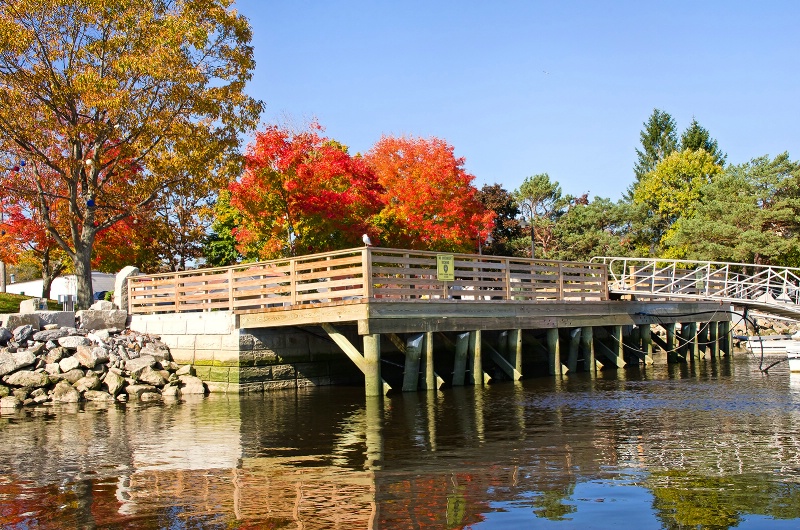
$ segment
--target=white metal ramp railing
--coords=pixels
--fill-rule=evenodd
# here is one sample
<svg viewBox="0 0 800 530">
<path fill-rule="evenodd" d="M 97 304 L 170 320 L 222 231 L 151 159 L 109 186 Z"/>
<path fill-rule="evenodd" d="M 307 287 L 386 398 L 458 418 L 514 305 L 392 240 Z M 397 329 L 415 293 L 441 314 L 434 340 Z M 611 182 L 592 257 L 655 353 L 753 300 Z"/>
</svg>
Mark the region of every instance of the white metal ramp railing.
<svg viewBox="0 0 800 530">
<path fill-rule="evenodd" d="M 740 263 L 652 258 L 596 257 L 590 261 L 604 263 L 608 269 L 609 292 L 618 295 L 629 295 L 654 299 L 686 299 L 717 300 L 788 318 L 800 320 L 800 268 L 781 267 Z"/>
</svg>

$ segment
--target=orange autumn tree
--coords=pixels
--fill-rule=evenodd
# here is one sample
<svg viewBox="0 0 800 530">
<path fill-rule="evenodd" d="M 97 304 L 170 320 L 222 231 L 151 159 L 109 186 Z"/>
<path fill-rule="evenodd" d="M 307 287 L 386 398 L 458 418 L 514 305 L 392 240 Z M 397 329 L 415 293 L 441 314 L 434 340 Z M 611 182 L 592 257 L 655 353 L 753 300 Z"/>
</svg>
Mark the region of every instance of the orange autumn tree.
<svg viewBox="0 0 800 530">
<path fill-rule="evenodd" d="M 472 184 L 474 177 L 464 170 L 464 158 L 455 158 L 453 147 L 443 139 L 383 136 L 364 157 L 385 190 L 383 198 L 385 205 L 378 219 L 382 243 L 386 246 L 411 249 L 468 252 L 477 252 L 479 242 L 485 242 L 493 226 L 494 212 L 485 209 L 478 197 L 478 191 Z"/>
<path fill-rule="evenodd" d="M 245 173 L 240 179 L 230 184 L 230 205 L 237 211 L 240 221 L 233 231 L 241 254 L 251 259 L 270 259 L 290 255 L 305 254 L 358 246 L 364 233 L 372 233 L 373 218 L 381 209 L 381 189 L 374 174 L 361 157 L 349 155 L 346 147 L 321 135 L 322 128 L 313 122 L 307 130 L 296 133 L 275 125 L 257 133 L 245 156 Z"/>
</svg>

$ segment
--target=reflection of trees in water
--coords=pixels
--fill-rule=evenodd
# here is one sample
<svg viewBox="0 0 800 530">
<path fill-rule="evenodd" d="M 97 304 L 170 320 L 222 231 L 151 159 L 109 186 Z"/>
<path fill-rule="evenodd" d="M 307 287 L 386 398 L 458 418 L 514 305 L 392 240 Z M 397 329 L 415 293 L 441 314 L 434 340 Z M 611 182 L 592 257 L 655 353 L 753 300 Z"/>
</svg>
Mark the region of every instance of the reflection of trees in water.
<svg viewBox="0 0 800 530">
<path fill-rule="evenodd" d="M 800 484 L 776 483 L 774 475 L 758 474 L 707 476 L 684 470 L 673 470 L 652 473 L 646 481 L 647 486 L 652 489 L 654 496 L 654 506 L 660 519 L 666 528 L 702 527 L 707 528 L 729 528 L 740 524 L 744 515 L 762 515 L 778 519 L 789 519 L 800 518 Z"/>
</svg>

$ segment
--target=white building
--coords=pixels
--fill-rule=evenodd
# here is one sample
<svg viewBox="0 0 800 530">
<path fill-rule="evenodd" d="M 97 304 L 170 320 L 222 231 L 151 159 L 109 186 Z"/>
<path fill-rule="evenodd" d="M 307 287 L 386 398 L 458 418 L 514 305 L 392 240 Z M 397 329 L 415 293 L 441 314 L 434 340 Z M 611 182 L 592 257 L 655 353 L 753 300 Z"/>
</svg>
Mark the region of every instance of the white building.
<svg viewBox="0 0 800 530">
<path fill-rule="evenodd" d="M 60 295 L 70 295 L 77 296 L 77 280 L 75 275 L 58 276 L 51 284 L 50 299 L 54 300 L 58 300 Z M 40 297 L 42 293 L 43 280 L 42 279 L 31 281 L 7 284 L 5 292 L 35 297 Z M 115 274 L 96 272 L 92 272 L 92 284 L 94 296 L 97 300 L 99 294 L 108 291 L 113 291 L 115 282 Z"/>
</svg>

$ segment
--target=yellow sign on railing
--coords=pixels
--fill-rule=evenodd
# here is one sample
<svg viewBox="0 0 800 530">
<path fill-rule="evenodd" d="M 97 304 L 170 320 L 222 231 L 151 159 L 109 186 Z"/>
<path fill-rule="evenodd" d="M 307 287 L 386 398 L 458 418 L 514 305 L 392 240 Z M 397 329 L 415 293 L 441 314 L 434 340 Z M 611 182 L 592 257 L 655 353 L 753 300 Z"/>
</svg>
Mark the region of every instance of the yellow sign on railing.
<svg viewBox="0 0 800 530">
<path fill-rule="evenodd" d="M 440 281 L 450 282 L 455 280 L 454 261 L 454 255 L 437 254 L 437 279 Z"/>
</svg>

